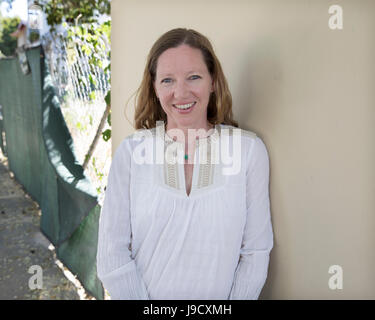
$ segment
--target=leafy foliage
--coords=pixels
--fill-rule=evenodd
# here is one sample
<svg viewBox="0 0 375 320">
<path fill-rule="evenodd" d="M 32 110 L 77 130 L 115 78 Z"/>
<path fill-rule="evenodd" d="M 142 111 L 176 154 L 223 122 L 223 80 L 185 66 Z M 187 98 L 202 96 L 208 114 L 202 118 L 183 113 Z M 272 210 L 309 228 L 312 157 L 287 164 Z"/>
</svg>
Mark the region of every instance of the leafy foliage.
<svg viewBox="0 0 375 320">
<path fill-rule="evenodd" d="M 40 39 L 40 35 L 39 32 L 33 31 L 31 31 L 29 35 L 29 39 L 31 43 L 36 41 Z"/>
<path fill-rule="evenodd" d="M 105 51 L 106 45 L 110 46 L 111 21 L 107 21 L 102 24 L 93 23 L 89 25 L 88 24 L 76 26 L 70 26 L 69 28 L 67 24 L 64 25 L 68 28 L 68 34 L 67 41 L 74 43 L 83 43 L 81 50 L 89 57 L 89 61 L 90 65 L 97 66 L 103 69 L 108 66 L 103 66 L 100 52 Z M 90 81 L 93 85 L 96 79 L 90 78 Z M 102 40 L 104 39 L 109 43 L 107 44 Z M 110 50 L 107 57 L 110 58 Z"/>
<path fill-rule="evenodd" d="M 107 21 L 100 25 L 94 23 L 90 25 L 71 26 L 68 30 L 68 40 L 72 43 L 78 43 L 76 42 L 84 43 L 81 48 L 82 50 L 89 59 L 90 67 L 98 67 L 103 70 L 104 73 L 110 72 L 110 64 L 104 66 L 102 61 L 101 54 L 106 45 L 103 41 L 104 38 L 108 42 L 107 46 L 110 46 L 111 21 Z M 99 79 L 95 79 L 95 74 L 94 72 L 89 75 L 89 80 L 92 87 L 95 88 Z M 108 141 L 111 137 L 111 129 L 108 129 L 102 132 L 102 136 L 105 141 Z M 111 91 L 109 91 L 105 97 L 106 106 L 110 106 L 111 95 Z M 91 91 L 90 96 L 89 94 L 91 100 L 95 100 L 95 91 Z M 110 112 L 107 119 L 108 124 L 111 125 Z M 111 51 L 108 51 L 108 59 L 110 62 L 110 58 Z"/>
<path fill-rule="evenodd" d="M 57 26 L 61 24 L 67 29 L 67 42 L 72 44 L 77 43 L 82 43 L 81 50 L 85 56 L 89 59 L 90 68 L 98 67 L 110 75 L 110 65 L 103 65 L 103 52 L 106 46 L 110 48 L 111 21 L 107 21 L 101 24 L 98 23 L 98 17 L 102 14 L 110 15 L 110 0 L 38 0 L 34 3 L 40 6 L 46 15 L 48 24 L 51 28 L 51 32 L 54 32 Z M 78 79 L 79 83 L 87 88 L 90 87 L 89 99 L 95 100 L 96 96 L 95 91 L 98 81 L 95 77 L 95 72 L 91 72 L 88 79 L 89 83 L 83 77 Z M 111 137 L 111 130 L 107 128 L 102 134 L 103 140 L 108 141 Z M 72 49 L 70 51 L 68 59 L 72 64 L 76 60 Z M 107 108 L 110 108 L 110 90 L 105 98 Z M 106 120 L 110 125 L 110 111 Z M 110 49 L 107 57 L 110 61 Z M 67 49 L 69 50 L 69 44 Z"/>
<path fill-rule="evenodd" d="M 16 31 L 18 26 L 21 20 L 17 17 L 13 18 L 9 17 L 6 18 L 1 18 L 0 23 L 0 51 L 6 56 L 10 56 L 14 54 L 17 46 L 17 38 L 11 36 L 10 34 L 15 31 Z"/>
<path fill-rule="evenodd" d="M 52 1 L 44 0 L 39 0 L 34 3 L 39 5 L 46 14 L 47 16 L 47 23 L 53 28 L 61 23 L 66 22 L 69 24 L 74 24 L 79 17 L 79 23 L 88 23 L 97 22 L 99 14 L 110 14 L 110 0 L 50 0 Z"/>
</svg>

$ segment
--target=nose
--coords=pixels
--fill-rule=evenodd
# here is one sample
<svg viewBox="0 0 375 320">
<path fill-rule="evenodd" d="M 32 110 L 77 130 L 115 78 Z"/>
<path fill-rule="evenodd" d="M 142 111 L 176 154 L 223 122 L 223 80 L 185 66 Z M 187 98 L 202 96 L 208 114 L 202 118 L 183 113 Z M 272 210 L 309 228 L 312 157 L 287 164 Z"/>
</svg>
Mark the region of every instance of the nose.
<svg viewBox="0 0 375 320">
<path fill-rule="evenodd" d="M 187 85 L 184 81 L 176 81 L 176 84 L 174 90 L 174 98 L 175 96 L 176 100 L 181 99 L 183 99 L 187 97 L 189 93 L 189 89 Z"/>
</svg>

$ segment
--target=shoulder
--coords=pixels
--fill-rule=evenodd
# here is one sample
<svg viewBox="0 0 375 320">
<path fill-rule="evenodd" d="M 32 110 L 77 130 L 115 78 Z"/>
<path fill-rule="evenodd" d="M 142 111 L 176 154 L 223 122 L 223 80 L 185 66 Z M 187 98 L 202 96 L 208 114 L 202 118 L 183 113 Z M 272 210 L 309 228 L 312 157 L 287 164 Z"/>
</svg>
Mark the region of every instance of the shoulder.
<svg viewBox="0 0 375 320">
<path fill-rule="evenodd" d="M 156 134 L 156 128 L 151 129 L 141 129 L 137 130 L 131 134 L 123 138 L 113 154 L 112 162 L 117 162 L 122 163 L 126 162 L 129 163 L 133 160 L 139 155 L 142 159 L 144 151 L 148 154 L 154 154 L 149 152 L 153 150 Z"/>
<path fill-rule="evenodd" d="M 134 143 L 146 139 L 152 138 L 156 136 L 156 128 L 152 128 L 150 129 L 139 129 L 137 130 L 133 133 L 127 136 L 124 140 L 128 140 L 130 143 Z"/>
<path fill-rule="evenodd" d="M 221 133 L 225 134 L 229 134 L 229 135 L 234 137 L 236 136 L 241 137 L 241 144 L 245 151 L 244 154 L 248 161 L 246 162 L 249 164 L 254 164 L 255 162 L 268 163 L 269 160 L 267 147 L 261 137 L 259 137 L 257 133 L 253 132 L 253 131 L 235 127 L 230 125 L 225 125 L 221 124 Z"/>
<path fill-rule="evenodd" d="M 221 124 L 220 127 L 221 133 L 226 134 L 232 135 L 232 136 L 236 135 L 240 136 L 245 139 L 252 140 L 256 138 L 257 136 L 257 134 L 255 132 L 237 127 L 230 125 Z"/>
<path fill-rule="evenodd" d="M 137 145 L 143 142 L 154 139 L 156 136 L 156 128 L 151 128 L 153 129 L 139 129 L 127 136 L 123 139 L 118 147 L 118 149 L 122 150 L 127 149 L 125 150 L 130 150 L 134 149 Z"/>
<path fill-rule="evenodd" d="M 220 134 L 222 137 L 227 135 L 230 136 L 230 140 L 233 140 L 233 144 L 240 141 L 241 143 L 241 148 L 245 148 L 243 149 L 248 153 L 255 143 L 257 139 L 259 139 L 256 133 L 252 131 L 229 125 L 225 125 L 221 124 L 220 127 Z"/>
<path fill-rule="evenodd" d="M 267 148 L 264 142 L 261 138 L 257 136 L 254 140 L 250 148 L 250 151 L 248 156 L 249 158 L 248 164 L 249 162 L 250 167 L 255 168 L 255 171 L 259 171 L 262 172 L 267 171 L 268 173 L 269 163 L 269 156 Z"/>
</svg>

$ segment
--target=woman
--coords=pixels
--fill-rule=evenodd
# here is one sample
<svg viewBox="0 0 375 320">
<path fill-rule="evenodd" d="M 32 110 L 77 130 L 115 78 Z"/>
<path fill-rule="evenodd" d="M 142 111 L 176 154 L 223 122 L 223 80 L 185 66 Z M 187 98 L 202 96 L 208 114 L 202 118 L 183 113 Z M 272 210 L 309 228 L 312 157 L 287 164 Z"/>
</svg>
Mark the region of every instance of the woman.
<svg viewBox="0 0 375 320">
<path fill-rule="evenodd" d="M 232 117 L 232 102 L 227 83 L 219 62 L 208 39 L 196 31 L 180 28 L 171 30 L 160 37 L 153 46 L 149 54 L 143 78 L 136 101 L 135 125 L 137 132 L 122 141 L 113 158 L 100 220 L 97 261 L 98 275 L 112 299 L 257 299 L 266 280 L 269 261 L 269 254 L 273 246 L 273 235 L 270 214 L 269 191 L 269 162 L 267 150 L 261 139 L 251 132 L 239 129 Z M 155 155 L 162 144 L 162 161 L 143 161 L 150 155 Z M 241 165 L 226 166 L 229 159 Z M 167 154 L 174 155 L 174 162 Z M 228 156 L 231 149 L 233 157 Z"/>
</svg>

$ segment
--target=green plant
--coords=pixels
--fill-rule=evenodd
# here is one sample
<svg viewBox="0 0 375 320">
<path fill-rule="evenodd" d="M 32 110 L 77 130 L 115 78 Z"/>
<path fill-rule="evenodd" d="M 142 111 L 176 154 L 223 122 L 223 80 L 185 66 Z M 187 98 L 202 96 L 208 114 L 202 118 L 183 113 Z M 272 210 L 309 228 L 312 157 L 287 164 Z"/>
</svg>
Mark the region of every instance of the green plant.
<svg viewBox="0 0 375 320">
<path fill-rule="evenodd" d="M 40 35 L 38 31 L 30 31 L 29 36 L 29 40 L 31 43 L 36 41 L 40 39 Z"/>
<path fill-rule="evenodd" d="M 79 25 L 80 26 L 73 26 L 66 23 L 63 24 L 67 31 L 67 37 L 66 41 L 73 46 L 74 44 L 79 43 L 81 44 L 80 48 L 83 53 L 88 59 L 91 71 L 89 76 L 90 88 L 94 89 L 97 87 L 98 81 L 95 76 L 94 68 L 101 68 L 104 74 L 108 73 L 109 69 L 107 65 L 103 65 L 103 58 L 110 59 L 110 50 L 108 50 L 106 58 L 103 54 L 110 45 L 111 21 L 107 21 L 101 24 L 96 23 Z M 76 61 L 75 53 L 72 51 L 69 55 L 69 61 Z M 93 90 L 87 90 L 91 92 L 90 100 L 95 100 L 95 94 Z M 88 82 L 83 84 L 88 88 Z M 87 79 L 79 79 L 81 82 Z"/>
<path fill-rule="evenodd" d="M 74 24 L 79 19 L 80 23 L 90 23 L 97 22 L 99 14 L 110 14 L 110 0 L 51 0 L 53 1 L 45 0 L 35 1 L 35 4 L 39 5 L 46 14 L 47 16 L 47 23 L 51 26 L 52 30 L 58 25 L 65 21 L 69 24 Z"/>
<path fill-rule="evenodd" d="M 60 37 L 61 43 L 65 43 L 66 47 L 61 51 L 66 50 L 68 64 L 79 69 L 82 61 L 88 61 L 89 70 L 83 75 L 82 73 L 78 74 L 77 82 L 80 89 L 87 94 L 90 101 L 96 100 L 99 92 L 103 87 L 99 88 L 99 84 L 103 82 L 103 78 L 97 79 L 95 75 L 105 75 L 105 81 L 110 82 L 110 64 L 106 63 L 110 60 L 111 55 L 110 48 L 111 20 L 99 24 L 98 17 L 103 14 L 110 15 L 110 0 L 39 0 L 34 3 L 40 6 L 46 15 L 52 37 L 55 38 Z M 104 130 L 104 126 L 106 121 L 111 125 L 110 116 L 110 89 L 105 97 L 106 107 L 94 138 L 84 158 L 83 168 L 87 167 L 97 145 L 101 138 L 105 141 L 111 140 L 111 129 Z M 93 158 L 91 163 L 100 181 L 102 178 L 101 173 L 96 169 L 95 158 Z M 61 24 L 67 32 L 63 34 L 58 34 L 56 27 Z M 77 130 L 85 130 L 84 126 L 79 121 L 76 125 Z M 101 192 L 99 187 L 96 192 Z M 89 122 L 93 123 L 91 117 Z"/>
<path fill-rule="evenodd" d="M 21 20 L 17 17 L 13 18 L 7 18 L 1 18 L 0 23 L 0 51 L 6 56 L 10 56 L 14 54 L 17 46 L 17 39 L 16 37 L 12 37 L 11 34 L 12 33 L 17 30 L 17 28 Z"/>
</svg>

